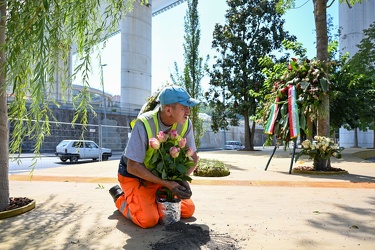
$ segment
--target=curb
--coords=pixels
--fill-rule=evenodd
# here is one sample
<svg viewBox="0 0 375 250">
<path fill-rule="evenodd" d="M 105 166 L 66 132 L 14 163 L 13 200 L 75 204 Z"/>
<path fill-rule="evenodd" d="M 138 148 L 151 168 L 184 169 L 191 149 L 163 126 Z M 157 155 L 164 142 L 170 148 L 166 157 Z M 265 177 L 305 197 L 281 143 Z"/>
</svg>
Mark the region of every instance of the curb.
<svg viewBox="0 0 375 250">
<path fill-rule="evenodd" d="M 32 200 L 30 203 L 22 207 L 16 209 L 12 209 L 12 210 L 0 212 L 0 220 L 3 219 L 16 216 L 27 212 L 35 208 L 36 203 L 35 200 Z"/>
</svg>

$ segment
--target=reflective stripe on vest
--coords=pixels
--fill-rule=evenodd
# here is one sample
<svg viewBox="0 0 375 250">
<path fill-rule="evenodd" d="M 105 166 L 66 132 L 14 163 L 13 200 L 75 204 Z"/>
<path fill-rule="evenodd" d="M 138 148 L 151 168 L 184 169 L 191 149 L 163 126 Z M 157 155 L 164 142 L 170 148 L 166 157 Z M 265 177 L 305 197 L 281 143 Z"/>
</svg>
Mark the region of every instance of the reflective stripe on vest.
<svg viewBox="0 0 375 250">
<path fill-rule="evenodd" d="M 147 112 L 138 117 L 137 120 L 138 120 L 142 121 L 145 127 L 147 134 L 148 138 L 148 142 L 151 138 L 156 138 L 159 132 L 158 117 L 158 113 L 159 109 L 148 112 Z M 185 134 L 188 128 L 189 120 L 187 119 L 185 123 L 182 125 L 175 123 L 172 125 L 171 130 L 177 130 L 178 135 L 180 136 L 176 139 L 179 141 Z M 146 155 L 144 161 L 144 165 L 149 169 L 153 168 L 151 167 L 149 163 L 153 155 L 155 150 L 148 144 L 148 149 L 147 147 Z M 134 125 L 135 123 L 137 121 L 134 121 Z"/>
</svg>

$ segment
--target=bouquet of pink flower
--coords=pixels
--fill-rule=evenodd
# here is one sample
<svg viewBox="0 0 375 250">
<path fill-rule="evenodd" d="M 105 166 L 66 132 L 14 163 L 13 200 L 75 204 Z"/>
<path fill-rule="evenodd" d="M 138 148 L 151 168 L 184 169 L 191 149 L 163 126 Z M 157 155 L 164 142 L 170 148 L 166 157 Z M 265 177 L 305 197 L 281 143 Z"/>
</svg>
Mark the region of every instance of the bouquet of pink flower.
<svg viewBox="0 0 375 250">
<path fill-rule="evenodd" d="M 189 169 L 194 166 L 194 162 L 192 156 L 194 152 L 191 148 L 186 146 L 186 138 L 180 138 L 176 130 L 172 130 L 167 134 L 161 131 L 158 133 L 157 138 L 150 138 L 149 143 L 150 147 L 154 149 L 154 151 L 150 161 L 150 171 L 155 175 L 159 177 L 164 180 L 179 181 L 189 181 L 193 180 L 187 175 Z M 170 190 L 164 189 L 166 193 L 167 197 L 167 201 L 172 201 L 174 197 Z"/>
</svg>

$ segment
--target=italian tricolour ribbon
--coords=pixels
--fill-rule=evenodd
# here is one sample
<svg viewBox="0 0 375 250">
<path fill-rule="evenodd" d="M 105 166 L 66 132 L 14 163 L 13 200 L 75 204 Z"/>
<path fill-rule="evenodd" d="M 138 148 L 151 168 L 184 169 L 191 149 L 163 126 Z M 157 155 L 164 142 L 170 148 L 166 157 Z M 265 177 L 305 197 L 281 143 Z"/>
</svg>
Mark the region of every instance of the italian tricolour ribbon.
<svg viewBox="0 0 375 250">
<path fill-rule="evenodd" d="M 290 135 L 290 139 L 293 139 L 298 137 L 300 133 L 299 119 L 298 112 L 298 108 L 296 98 L 296 91 L 295 86 L 291 85 L 289 85 L 288 90 L 288 105 L 289 121 Z"/>
<path fill-rule="evenodd" d="M 279 111 L 278 104 L 279 101 L 279 97 L 277 97 L 275 103 L 272 104 L 270 108 L 270 114 L 268 119 L 267 122 L 264 132 L 266 134 L 273 134 L 273 132 L 276 121 L 277 116 Z"/>
</svg>

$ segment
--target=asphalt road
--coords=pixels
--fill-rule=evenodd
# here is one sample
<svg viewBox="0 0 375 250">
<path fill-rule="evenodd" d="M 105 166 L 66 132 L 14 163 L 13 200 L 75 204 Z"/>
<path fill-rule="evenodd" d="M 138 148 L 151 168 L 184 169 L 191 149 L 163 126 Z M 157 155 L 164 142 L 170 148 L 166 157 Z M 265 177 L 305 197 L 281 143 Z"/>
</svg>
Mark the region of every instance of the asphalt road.
<svg viewBox="0 0 375 250">
<path fill-rule="evenodd" d="M 33 154 L 22 154 L 19 158 L 15 158 L 9 157 L 9 174 L 12 174 L 24 172 L 29 172 L 33 170 L 40 169 L 44 169 L 65 166 L 69 165 L 69 166 L 73 165 L 90 163 L 94 161 L 90 159 L 86 160 L 80 160 L 77 162 L 72 163 L 68 160 L 67 162 L 62 162 L 59 158 L 52 154 L 45 154 L 35 158 Z M 119 160 L 121 156 L 121 152 L 116 153 L 114 152 L 112 157 L 109 158 L 109 160 Z"/>
<path fill-rule="evenodd" d="M 52 168 L 64 166 L 69 166 L 73 165 L 89 163 L 94 161 L 90 159 L 86 160 L 80 160 L 77 162 L 72 163 L 69 161 L 63 162 L 57 157 L 52 153 L 46 153 L 34 159 L 35 155 L 31 153 L 21 154 L 20 156 L 16 155 L 14 157 L 10 156 L 9 161 L 9 174 L 12 174 L 26 172 L 30 172 L 31 170 Z M 111 160 L 119 160 L 123 152 L 113 152 L 113 156 L 108 159 Z M 201 152 L 206 151 L 219 151 L 223 149 L 219 148 L 206 148 L 204 149 L 200 149 Z"/>
</svg>

